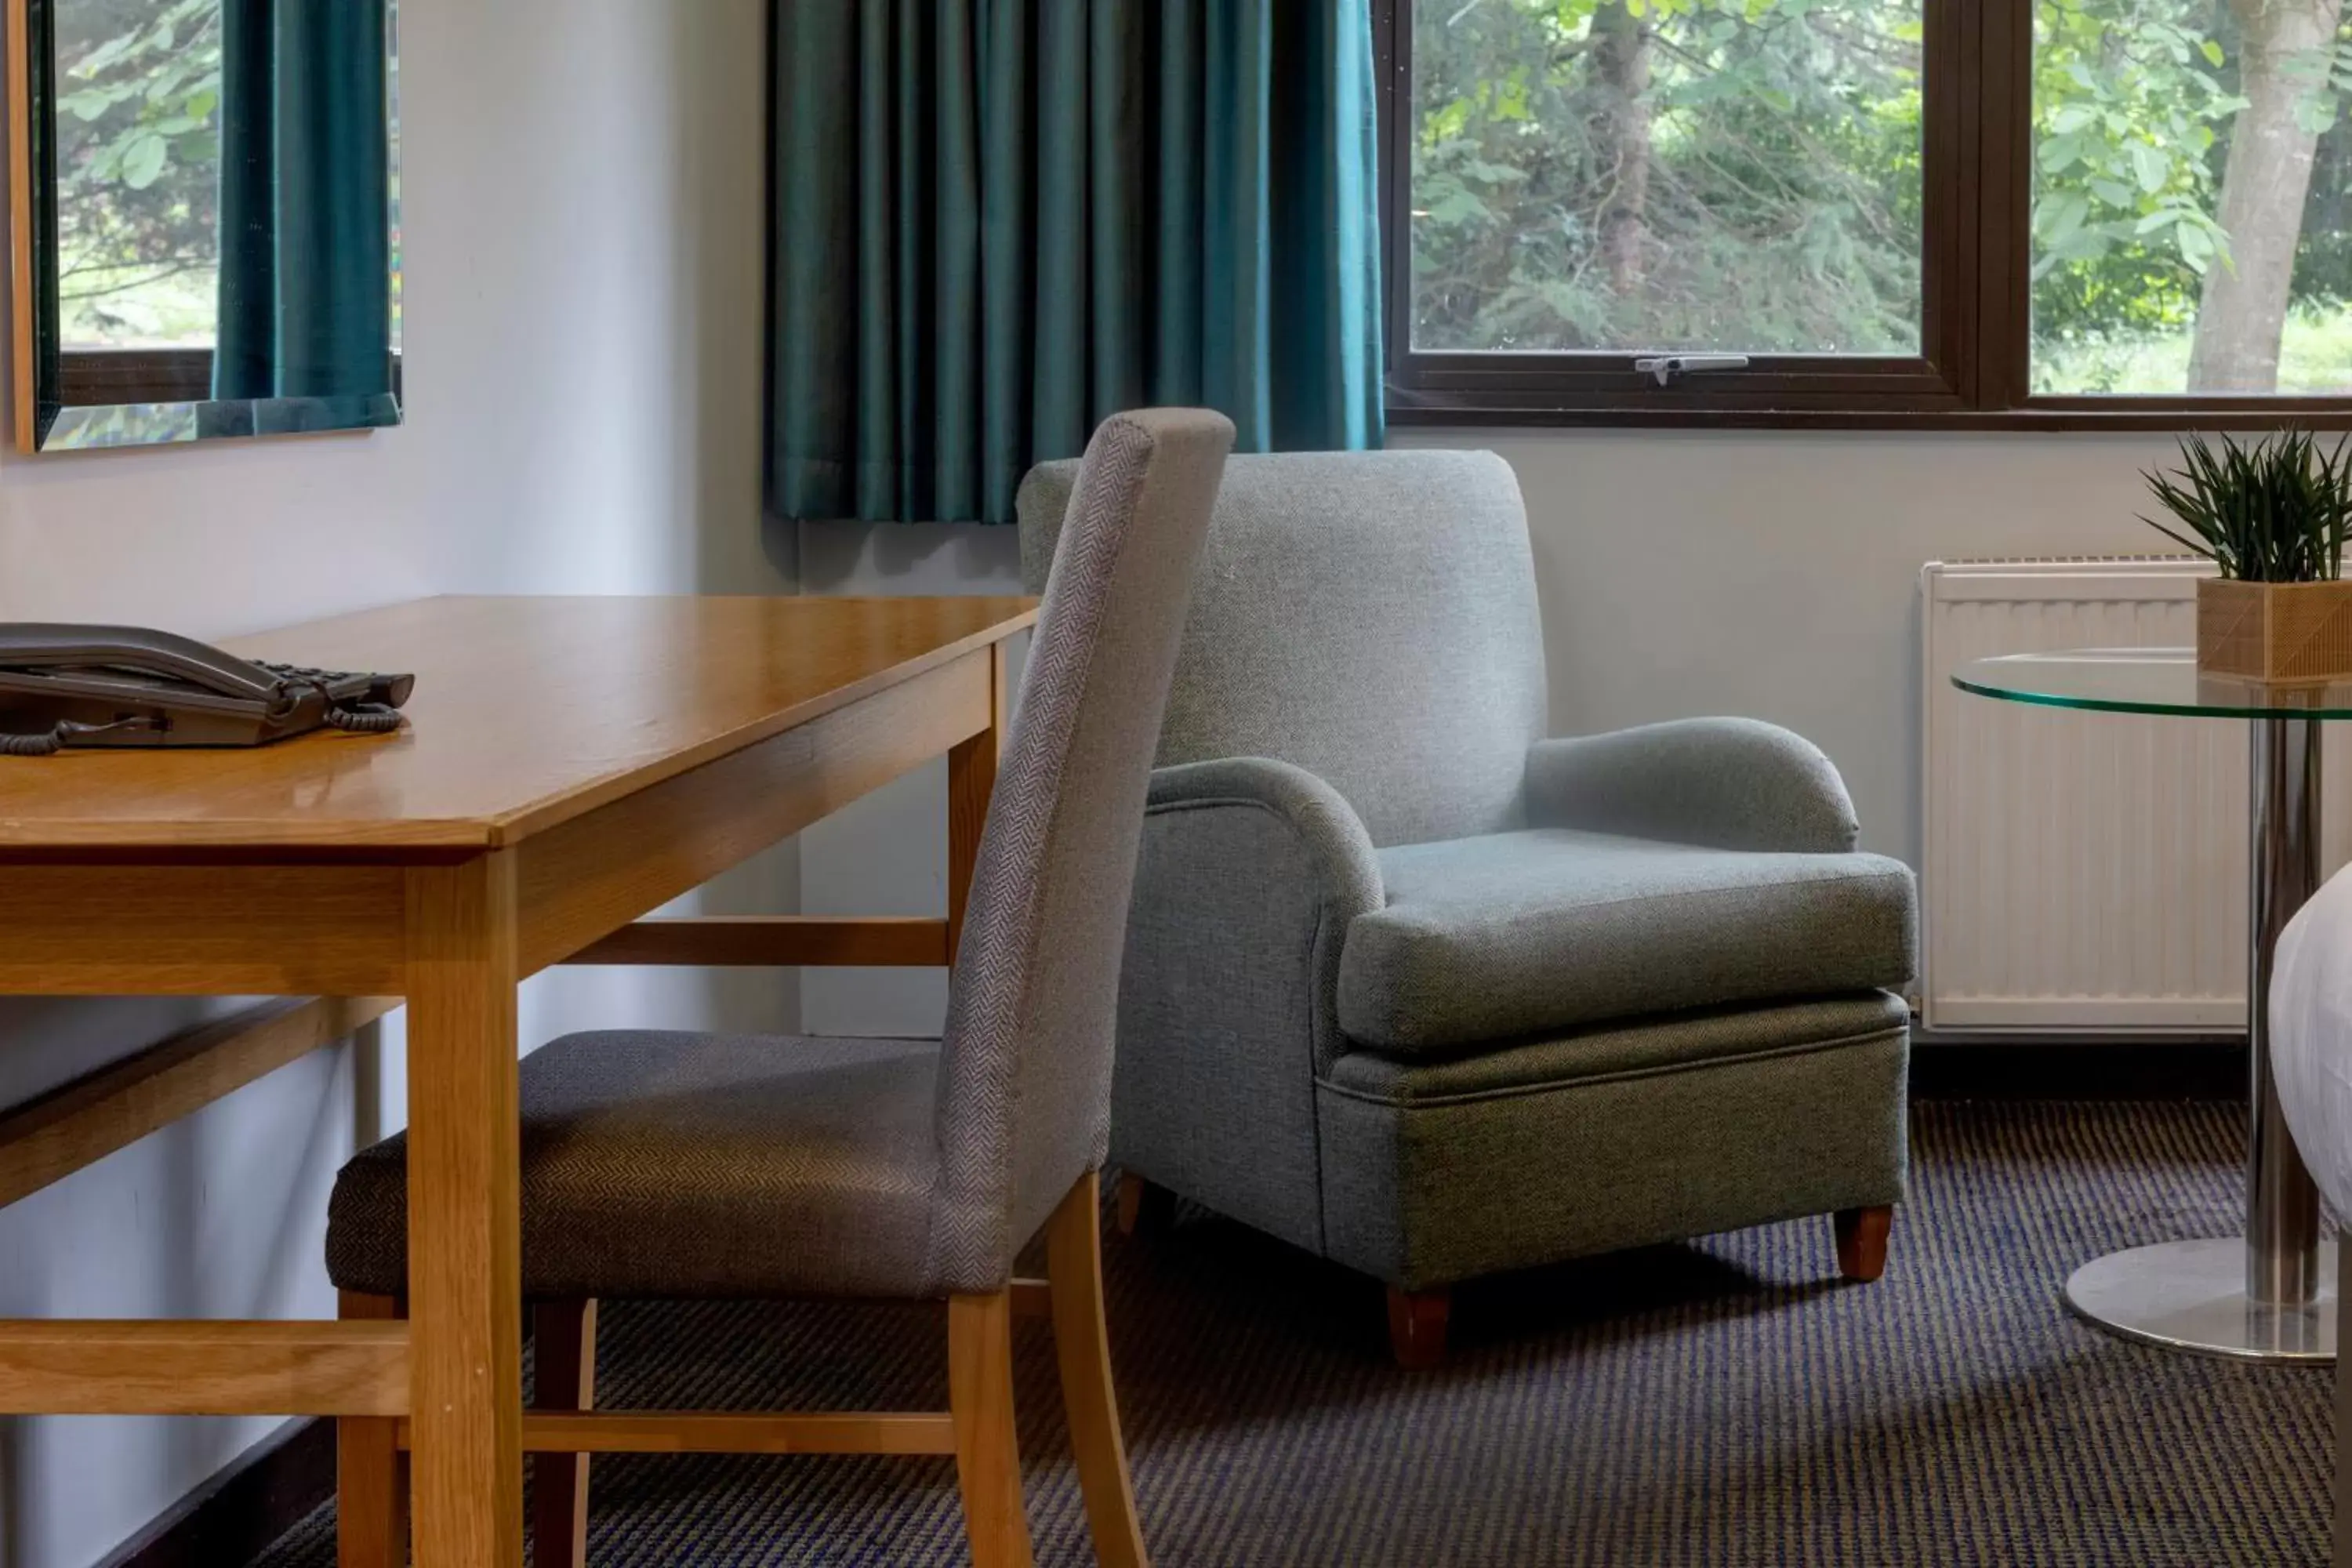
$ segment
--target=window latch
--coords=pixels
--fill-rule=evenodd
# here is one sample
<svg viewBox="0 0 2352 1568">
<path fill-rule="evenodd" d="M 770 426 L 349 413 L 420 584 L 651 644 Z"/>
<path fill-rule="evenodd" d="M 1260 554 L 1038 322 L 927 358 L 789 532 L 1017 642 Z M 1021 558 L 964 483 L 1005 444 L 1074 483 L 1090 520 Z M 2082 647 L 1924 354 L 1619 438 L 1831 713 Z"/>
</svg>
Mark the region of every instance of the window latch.
<svg viewBox="0 0 2352 1568">
<path fill-rule="evenodd" d="M 1745 369 L 1750 363 L 1748 355 L 1725 353 L 1668 355 L 1637 358 L 1633 365 L 1636 373 L 1654 376 L 1659 387 L 1668 386 L 1677 377 L 1692 374 Z"/>
</svg>

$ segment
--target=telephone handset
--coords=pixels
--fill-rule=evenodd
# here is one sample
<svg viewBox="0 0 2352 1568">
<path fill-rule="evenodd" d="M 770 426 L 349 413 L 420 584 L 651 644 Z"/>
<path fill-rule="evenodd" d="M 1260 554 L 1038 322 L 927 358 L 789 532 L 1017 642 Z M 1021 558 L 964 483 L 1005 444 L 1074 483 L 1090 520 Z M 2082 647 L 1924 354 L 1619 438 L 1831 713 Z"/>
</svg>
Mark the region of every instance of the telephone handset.
<svg viewBox="0 0 2352 1568">
<path fill-rule="evenodd" d="M 394 731 L 414 684 L 414 676 L 336 672 L 247 660 L 184 637 L 142 628 L 24 623 L 0 625 L 0 755 L 47 755 L 68 747 L 253 746 L 324 728 L 365 733 Z"/>
</svg>

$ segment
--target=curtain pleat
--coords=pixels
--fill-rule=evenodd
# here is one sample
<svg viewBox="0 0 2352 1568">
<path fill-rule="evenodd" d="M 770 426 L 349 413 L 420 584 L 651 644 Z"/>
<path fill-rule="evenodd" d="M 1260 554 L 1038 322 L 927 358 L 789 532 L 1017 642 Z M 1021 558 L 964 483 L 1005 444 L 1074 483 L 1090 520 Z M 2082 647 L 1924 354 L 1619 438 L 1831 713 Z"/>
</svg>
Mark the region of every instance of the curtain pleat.
<svg viewBox="0 0 2352 1568">
<path fill-rule="evenodd" d="M 1381 440 L 1380 301 L 1370 35 L 1367 0 L 778 0 L 769 462 L 771 510 L 787 518 L 1010 521 L 1019 479 L 1034 462 L 1076 454 L 1103 416 L 1144 403 L 1211 405 L 1235 419 L 1241 450 L 1375 446 Z"/>
<path fill-rule="evenodd" d="M 981 88 L 984 103 L 982 256 L 984 317 L 982 403 L 963 415 L 980 420 L 984 458 L 980 493 L 990 498 L 1011 493 L 1027 469 L 1034 426 L 1031 415 L 1032 338 L 1029 318 L 1034 298 L 1034 267 L 1028 238 L 1034 226 L 1034 186 L 1029 155 L 1035 113 L 1030 85 L 1032 0 L 987 0 L 988 38 Z M 940 519 L 939 514 L 912 507 L 860 513 L 866 519 Z"/>
<path fill-rule="evenodd" d="M 1150 302 L 1154 321 L 1152 402 L 1168 406 L 1198 405 L 1202 400 L 1204 259 L 1201 228 L 1203 207 L 1204 0 L 1161 0 L 1157 79 L 1159 87 L 1154 230 L 1159 271 Z"/>
<path fill-rule="evenodd" d="M 363 402 L 391 391 L 390 206 L 386 15 L 383 0 L 318 5 L 307 0 L 224 0 L 219 270 L 213 395 L 216 399 L 311 398 Z"/>
</svg>

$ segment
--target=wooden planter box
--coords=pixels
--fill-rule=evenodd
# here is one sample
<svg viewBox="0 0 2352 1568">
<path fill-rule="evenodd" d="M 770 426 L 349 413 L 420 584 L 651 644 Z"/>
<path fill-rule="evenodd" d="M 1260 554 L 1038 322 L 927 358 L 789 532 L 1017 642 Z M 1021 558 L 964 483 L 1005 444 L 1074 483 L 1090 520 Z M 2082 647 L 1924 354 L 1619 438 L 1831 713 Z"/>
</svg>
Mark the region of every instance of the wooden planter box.
<svg viewBox="0 0 2352 1568">
<path fill-rule="evenodd" d="M 2201 578 L 2198 583 L 2198 668 L 2201 672 L 2273 683 L 2316 683 L 2352 678 L 2352 579 L 2306 584 L 2272 584 Z"/>
</svg>

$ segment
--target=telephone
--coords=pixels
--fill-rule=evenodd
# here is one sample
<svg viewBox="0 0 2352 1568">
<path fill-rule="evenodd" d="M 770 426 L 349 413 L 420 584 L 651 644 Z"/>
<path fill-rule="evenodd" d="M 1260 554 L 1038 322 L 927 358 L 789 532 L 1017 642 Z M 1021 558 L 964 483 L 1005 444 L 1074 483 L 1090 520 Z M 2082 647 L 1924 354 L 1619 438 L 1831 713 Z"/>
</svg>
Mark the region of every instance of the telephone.
<svg viewBox="0 0 2352 1568">
<path fill-rule="evenodd" d="M 414 676 L 334 672 L 247 660 L 173 634 L 140 628 L 22 623 L 0 625 L 0 756 L 45 756 L 68 747 L 251 747 L 324 728 L 363 733 L 396 731 Z"/>
</svg>

